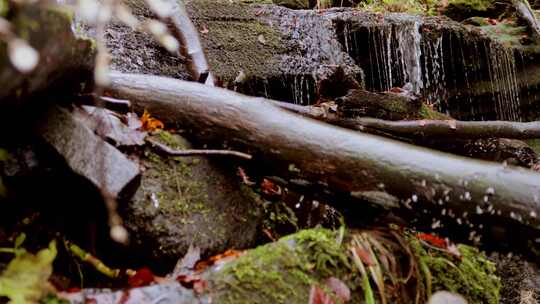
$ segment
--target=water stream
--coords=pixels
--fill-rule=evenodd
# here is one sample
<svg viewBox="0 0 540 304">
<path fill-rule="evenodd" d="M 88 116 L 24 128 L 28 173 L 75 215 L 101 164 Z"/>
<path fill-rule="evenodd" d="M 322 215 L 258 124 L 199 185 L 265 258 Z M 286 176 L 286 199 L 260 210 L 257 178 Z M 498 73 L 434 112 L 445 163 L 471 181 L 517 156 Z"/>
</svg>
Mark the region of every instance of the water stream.
<svg viewBox="0 0 540 304">
<path fill-rule="evenodd" d="M 433 30 L 433 25 L 425 26 L 421 19 L 416 17 L 398 14 L 382 21 L 378 20 L 369 24 L 365 23 L 361 26 L 345 21 L 343 28 L 345 50 L 364 68 L 368 77 L 366 84 L 368 89 L 378 91 L 388 91 L 395 87 L 402 87 L 422 97 L 440 111 L 452 114 L 468 112 L 464 116 L 470 119 L 480 120 L 484 119 L 521 120 L 520 85 L 517 79 L 517 70 L 514 50 L 508 48 L 477 34 L 473 35 L 466 31 L 454 28 Z"/>
</svg>

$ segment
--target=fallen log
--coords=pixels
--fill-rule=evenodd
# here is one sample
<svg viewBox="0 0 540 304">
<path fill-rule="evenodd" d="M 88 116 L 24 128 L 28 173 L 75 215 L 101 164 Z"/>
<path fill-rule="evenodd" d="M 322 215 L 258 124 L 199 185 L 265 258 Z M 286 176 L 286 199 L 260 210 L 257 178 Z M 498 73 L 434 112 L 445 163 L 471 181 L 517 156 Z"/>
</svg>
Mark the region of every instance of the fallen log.
<svg viewBox="0 0 540 304">
<path fill-rule="evenodd" d="M 398 135 L 408 137 L 448 137 L 464 139 L 493 138 L 494 137 L 502 138 L 527 139 L 540 138 L 540 121 L 530 122 L 490 121 L 469 121 L 447 120 L 429 120 L 391 121 L 374 118 L 363 117 L 352 119 L 339 119 L 341 118 L 328 119 L 328 122 L 334 124 L 356 130 L 362 130 L 369 128 L 384 131 Z"/>
<path fill-rule="evenodd" d="M 540 212 L 540 173 L 489 162 L 479 161 L 427 149 L 367 134 L 354 132 L 302 117 L 276 107 L 271 100 L 249 97 L 219 88 L 211 88 L 195 83 L 160 77 L 144 75 L 111 73 L 111 82 L 105 92 L 117 98 L 129 99 L 138 111 L 146 109 L 165 122 L 181 125 L 194 131 L 194 135 L 203 142 L 225 143 L 230 147 L 253 154 L 253 163 L 262 166 L 270 174 L 274 174 L 295 184 L 316 186 L 317 190 L 348 195 L 353 198 L 366 199 L 382 207 L 396 211 L 404 211 L 408 208 L 420 210 L 430 203 L 443 205 L 465 221 L 467 216 L 501 218 L 500 224 L 507 228 L 515 224 L 521 224 L 538 231 L 540 220 L 536 217 Z"/>
</svg>

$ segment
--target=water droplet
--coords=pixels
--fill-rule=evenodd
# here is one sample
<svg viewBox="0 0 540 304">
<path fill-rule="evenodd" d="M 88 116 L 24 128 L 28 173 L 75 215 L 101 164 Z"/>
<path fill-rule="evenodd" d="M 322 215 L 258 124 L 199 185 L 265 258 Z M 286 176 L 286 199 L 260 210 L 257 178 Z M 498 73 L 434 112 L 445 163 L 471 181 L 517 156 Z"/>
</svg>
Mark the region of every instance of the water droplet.
<svg viewBox="0 0 540 304">
<path fill-rule="evenodd" d="M 476 213 L 478 214 L 482 214 L 483 212 L 483 210 L 479 207 L 481 206 L 476 206 Z"/>
</svg>

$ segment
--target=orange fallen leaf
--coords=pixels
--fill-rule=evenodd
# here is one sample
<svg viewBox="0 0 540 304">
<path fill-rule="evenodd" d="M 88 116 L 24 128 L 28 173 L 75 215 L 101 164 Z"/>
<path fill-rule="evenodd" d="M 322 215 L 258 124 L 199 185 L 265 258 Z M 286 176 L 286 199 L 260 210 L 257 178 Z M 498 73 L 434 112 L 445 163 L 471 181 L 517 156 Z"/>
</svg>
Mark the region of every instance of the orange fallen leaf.
<svg viewBox="0 0 540 304">
<path fill-rule="evenodd" d="M 231 260 L 236 258 L 242 255 L 244 252 L 238 250 L 230 249 L 224 252 L 225 253 L 215 255 L 211 257 L 204 261 L 200 261 L 196 263 L 195 268 L 196 271 L 201 271 L 209 267 L 218 263 L 223 260 Z"/>
<path fill-rule="evenodd" d="M 141 117 L 142 129 L 146 131 L 152 132 L 164 128 L 164 123 L 159 120 L 150 116 L 150 114 L 146 109 Z"/>
</svg>

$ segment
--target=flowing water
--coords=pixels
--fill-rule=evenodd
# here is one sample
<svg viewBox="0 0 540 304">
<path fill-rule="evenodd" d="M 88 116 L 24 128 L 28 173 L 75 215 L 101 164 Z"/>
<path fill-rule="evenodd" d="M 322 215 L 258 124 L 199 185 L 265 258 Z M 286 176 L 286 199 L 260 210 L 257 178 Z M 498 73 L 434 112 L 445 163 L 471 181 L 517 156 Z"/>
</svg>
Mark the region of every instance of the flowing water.
<svg viewBox="0 0 540 304">
<path fill-rule="evenodd" d="M 465 116 L 472 119 L 482 119 L 521 120 L 520 97 L 520 85 L 517 79 L 517 70 L 514 51 L 477 34 L 473 35 L 464 30 L 452 28 L 446 31 L 437 28 L 433 34 L 434 26 L 425 26 L 421 18 L 397 14 L 384 19 L 369 23 L 364 22 L 361 26 L 346 21 L 343 27 L 343 43 L 347 52 L 366 70 L 368 78 L 367 83 L 368 90 L 388 91 L 394 87 L 403 87 L 412 92 L 423 97 L 427 103 L 434 105 L 440 111 L 451 113 L 459 109 L 459 113 L 467 112 Z"/>
</svg>

